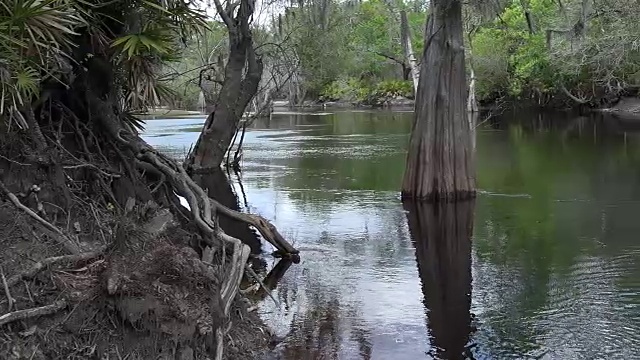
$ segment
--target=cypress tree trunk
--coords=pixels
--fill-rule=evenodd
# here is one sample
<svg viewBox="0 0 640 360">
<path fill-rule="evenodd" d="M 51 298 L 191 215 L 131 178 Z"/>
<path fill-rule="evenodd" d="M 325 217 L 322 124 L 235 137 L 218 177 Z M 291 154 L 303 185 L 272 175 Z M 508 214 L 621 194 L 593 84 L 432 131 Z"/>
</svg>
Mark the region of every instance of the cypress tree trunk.
<svg viewBox="0 0 640 360">
<path fill-rule="evenodd" d="M 474 152 L 472 144 L 472 133 L 465 106 L 466 100 L 465 58 L 463 43 L 463 32 L 461 0 L 431 0 L 427 26 L 424 51 L 416 100 L 415 116 L 402 188 L 403 198 L 409 198 L 436 201 L 458 200 L 475 196 Z"/>
</svg>

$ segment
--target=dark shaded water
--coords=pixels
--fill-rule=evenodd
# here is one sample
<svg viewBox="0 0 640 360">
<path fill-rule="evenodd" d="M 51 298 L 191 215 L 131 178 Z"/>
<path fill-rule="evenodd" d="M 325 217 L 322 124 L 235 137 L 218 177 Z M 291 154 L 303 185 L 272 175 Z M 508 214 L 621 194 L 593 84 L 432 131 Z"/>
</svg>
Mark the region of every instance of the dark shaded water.
<svg viewBox="0 0 640 360">
<path fill-rule="evenodd" d="M 412 115 L 408 113 L 342 112 L 319 114 L 280 114 L 256 124 L 246 136 L 242 182 L 249 209 L 271 219 L 301 251 L 302 262 L 289 268 L 273 293 L 281 306 L 265 299 L 260 310 L 265 321 L 285 338 L 270 357 L 276 359 L 373 359 L 472 358 L 627 359 L 640 358 L 640 137 L 633 126 L 605 119 L 513 114 L 487 122 L 479 128 L 477 142 L 479 195 L 474 203 L 442 208 L 402 206 L 398 191 L 402 175 Z M 196 138 L 203 119 L 149 120 L 146 137 L 150 143 L 181 157 Z"/>
</svg>

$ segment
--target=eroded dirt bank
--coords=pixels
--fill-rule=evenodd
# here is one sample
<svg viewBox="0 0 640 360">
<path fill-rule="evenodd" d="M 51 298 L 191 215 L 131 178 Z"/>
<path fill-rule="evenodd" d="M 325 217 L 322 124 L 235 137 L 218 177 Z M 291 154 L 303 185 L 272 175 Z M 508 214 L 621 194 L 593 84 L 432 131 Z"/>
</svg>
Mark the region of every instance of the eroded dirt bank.
<svg viewBox="0 0 640 360">
<path fill-rule="evenodd" d="M 228 321 L 221 317 L 220 305 L 213 301 L 223 262 L 220 254 L 208 265 L 201 261 L 202 248 L 195 228 L 181 218 L 179 212 L 151 201 L 128 200 L 122 208 L 116 203 L 102 204 L 97 198 L 99 186 L 88 180 L 89 166 L 70 168 L 29 163 L 22 157 L 19 162 L 8 150 L 0 160 L 0 265 L 3 279 L 0 289 L 0 359 L 209 359 L 212 351 L 212 329 L 221 321 L 229 329 L 224 354 L 227 359 L 256 359 L 267 349 L 271 336 L 257 315 L 247 310 L 253 304 L 241 294 L 236 295 Z M 83 250 L 75 254 L 69 252 L 69 246 L 77 246 Z M 252 234 L 247 230 L 234 230 L 234 235 Z M 115 197 L 123 196 L 116 186 L 113 192 Z M 53 225 L 60 233 L 48 227 L 47 223 Z"/>
</svg>

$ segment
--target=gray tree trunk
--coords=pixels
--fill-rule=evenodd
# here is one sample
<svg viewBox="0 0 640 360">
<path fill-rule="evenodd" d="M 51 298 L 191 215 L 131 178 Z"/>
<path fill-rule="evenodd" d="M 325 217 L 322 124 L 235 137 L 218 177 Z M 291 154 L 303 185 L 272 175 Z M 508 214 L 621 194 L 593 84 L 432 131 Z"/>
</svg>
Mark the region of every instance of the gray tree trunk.
<svg viewBox="0 0 640 360">
<path fill-rule="evenodd" d="M 470 66 L 470 77 L 471 77 L 469 85 L 469 91 L 467 103 L 467 111 L 470 113 L 476 113 L 479 111 L 476 96 L 476 82 L 475 73 L 472 63 Z"/>
<path fill-rule="evenodd" d="M 208 117 L 197 142 L 185 161 L 185 167 L 197 171 L 218 168 L 222 162 L 247 105 L 256 94 L 263 70 L 262 60 L 258 57 L 253 46 L 252 34 L 249 23 L 255 5 L 253 0 L 242 0 L 239 8 L 234 15 L 234 8 L 223 9 L 219 1 L 216 1 L 216 6 L 229 31 L 229 56 L 225 68 L 224 80 L 214 110 Z"/>
<path fill-rule="evenodd" d="M 408 62 L 412 79 L 414 86 L 414 94 L 417 94 L 417 90 L 419 82 L 420 69 L 412 47 L 411 40 L 411 36 L 406 13 L 403 9 L 400 13 L 401 23 L 401 39 L 406 60 Z"/>
<path fill-rule="evenodd" d="M 415 116 L 402 188 L 402 197 L 434 201 L 458 200 L 475 196 L 475 175 L 472 133 L 465 106 L 466 98 L 465 59 L 463 43 L 462 5 L 460 0 L 431 0 L 427 25 L 424 56 L 422 60 L 421 73 L 416 100 Z"/>
</svg>

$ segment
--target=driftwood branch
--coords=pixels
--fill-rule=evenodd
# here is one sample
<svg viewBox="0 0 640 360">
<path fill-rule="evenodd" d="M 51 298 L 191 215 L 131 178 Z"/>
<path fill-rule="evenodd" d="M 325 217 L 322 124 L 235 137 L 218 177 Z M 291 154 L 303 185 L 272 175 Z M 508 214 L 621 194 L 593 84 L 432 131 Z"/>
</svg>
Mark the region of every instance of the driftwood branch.
<svg viewBox="0 0 640 360">
<path fill-rule="evenodd" d="M 588 101 L 584 99 L 581 99 L 577 97 L 570 93 L 570 91 L 563 85 L 565 84 L 562 84 L 561 83 L 560 88 L 564 94 L 574 101 L 580 104 L 586 104 Z"/>
<path fill-rule="evenodd" d="M 80 253 L 80 248 L 76 242 L 63 233 L 60 229 L 41 217 L 28 207 L 22 204 L 16 196 L 7 189 L 4 183 L 0 180 L 0 191 L 19 209 L 23 211 L 36 221 L 59 243 L 69 252 L 73 254 L 77 254 Z"/>
<path fill-rule="evenodd" d="M 265 292 L 274 302 L 274 304 L 278 307 L 280 306 L 278 301 L 275 298 L 271 292 L 266 286 L 264 283 L 250 266 L 246 266 L 246 270 L 248 274 L 254 278 L 259 285 Z"/>
<path fill-rule="evenodd" d="M 242 213 L 229 208 L 221 204 L 213 199 L 209 199 L 218 212 L 223 215 L 228 217 L 248 224 L 256 228 L 261 235 L 277 249 L 287 255 L 295 255 L 299 254 L 299 251 L 289 244 L 279 232 L 275 226 L 261 216 L 252 214 Z"/>
<path fill-rule="evenodd" d="M 64 300 L 58 300 L 52 304 L 40 307 L 16 311 L 5 314 L 0 316 L 0 326 L 16 321 L 47 315 L 53 314 L 63 309 L 67 306 L 67 302 Z"/>
<path fill-rule="evenodd" d="M 87 252 L 74 255 L 59 256 L 47 258 L 34 264 L 32 267 L 20 273 L 10 277 L 7 280 L 7 285 L 10 287 L 18 283 L 22 280 L 30 279 L 36 276 L 41 271 L 53 265 L 64 263 L 73 263 L 90 260 L 98 257 L 102 255 L 103 251 L 98 251 L 94 252 Z"/>
<path fill-rule="evenodd" d="M 8 312 L 12 310 L 13 306 L 13 305 L 15 301 L 12 296 L 4 273 L 4 271 L 1 266 L 0 269 L 0 274 L 2 281 L 3 286 L 8 302 L 8 306 L 7 310 Z"/>
</svg>

